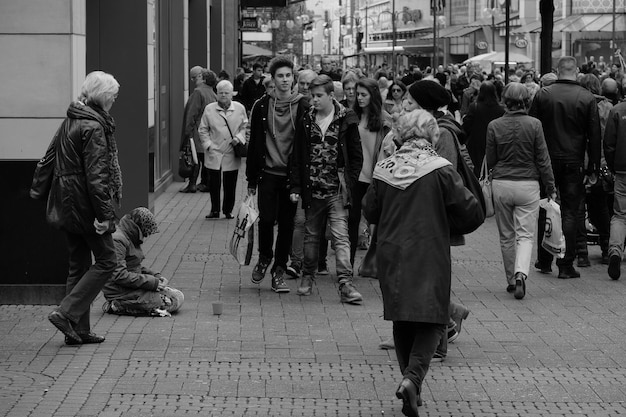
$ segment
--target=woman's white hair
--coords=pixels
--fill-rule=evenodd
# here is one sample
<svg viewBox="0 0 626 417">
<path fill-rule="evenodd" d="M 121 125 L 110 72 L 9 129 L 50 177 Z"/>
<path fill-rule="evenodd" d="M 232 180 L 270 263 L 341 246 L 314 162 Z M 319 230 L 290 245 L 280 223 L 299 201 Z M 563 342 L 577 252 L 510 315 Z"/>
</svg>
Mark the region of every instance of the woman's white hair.
<svg viewBox="0 0 626 417">
<path fill-rule="evenodd" d="M 424 139 L 433 145 L 435 145 L 439 139 L 440 133 L 436 120 L 432 114 L 425 110 L 421 109 L 416 109 L 409 112 L 402 112 L 397 119 L 395 128 L 398 136 L 399 141 L 403 143 L 410 139 Z"/>
<path fill-rule="evenodd" d="M 103 107 L 106 101 L 110 100 L 118 93 L 120 85 L 112 75 L 101 71 L 94 71 L 89 73 L 82 85 L 79 100 L 80 101 L 86 104 L 95 103 Z"/>
</svg>

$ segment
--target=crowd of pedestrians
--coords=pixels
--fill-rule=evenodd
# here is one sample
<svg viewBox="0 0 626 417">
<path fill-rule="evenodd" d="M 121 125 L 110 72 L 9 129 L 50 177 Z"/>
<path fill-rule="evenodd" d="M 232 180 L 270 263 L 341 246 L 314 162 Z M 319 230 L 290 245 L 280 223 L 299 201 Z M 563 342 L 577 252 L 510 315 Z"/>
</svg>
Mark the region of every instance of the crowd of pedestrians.
<svg viewBox="0 0 626 417">
<path fill-rule="evenodd" d="M 247 195 L 256 197 L 258 209 L 258 261 L 252 270 L 251 282 L 261 284 L 269 271 L 271 289 L 277 293 L 289 293 L 288 278 L 298 278 L 297 295 L 311 296 L 318 275 L 327 274 L 328 239 L 334 252 L 339 301 L 356 305 L 364 301 L 354 282 L 356 253 L 363 240 L 371 237 L 383 299 L 384 318 L 393 322 L 393 339 L 383 342 L 380 348 L 395 348 L 402 375 L 396 394 L 403 402 L 404 415 L 418 416 L 421 385 L 431 362 L 445 360 L 449 341 L 456 339 L 470 310 L 450 299 L 451 272 L 450 246 L 466 244 L 463 235 L 475 230 L 485 219 L 484 203 L 460 173 L 465 165 L 477 176 L 484 164 L 490 173 L 507 290 L 518 300 L 526 296 L 533 245 L 538 248 L 534 266 L 542 273 L 552 273 L 553 256 L 541 246 L 546 215 L 539 207 L 541 197 L 560 203 L 565 247 L 565 257 L 557 257 L 558 279 L 580 278 L 579 268 L 591 265 L 587 250 L 588 230 L 596 231 L 610 278 L 618 280 L 626 235 L 626 115 L 620 68 L 579 67 L 575 57 L 561 57 L 554 72 L 542 75 L 520 69 L 511 74 L 507 86 L 500 71 L 488 75 L 475 66 L 409 67 L 405 74 L 395 74 L 383 66 L 370 73 L 358 68 L 339 70 L 329 58 L 323 56 L 320 69 L 296 68 L 290 59 L 278 55 L 265 68 L 257 63 L 247 80 L 239 73 L 233 86 L 228 75 L 193 66 L 189 74 L 194 85 L 185 109 L 181 146 L 191 143 L 197 165 L 182 193 L 210 192 L 211 210 L 206 219 L 233 218 L 237 178 L 242 156 L 234 149 L 245 144 Z M 116 127 L 108 112 L 120 88 L 112 76 L 98 72 L 88 75 L 80 101 L 71 104 L 63 129 L 58 130 L 57 167 L 65 173 L 52 185 L 48 220 L 65 230 L 71 250 L 67 297 L 48 319 L 65 334 L 67 344 L 100 343 L 105 339 L 90 332 L 89 304 L 104 286 L 106 313 L 168 315 L 179 309 L 184 297 L 159 274 L 141 267 L 143 239 L 159 229 L 148 211 L 140 207 L 123 217 L 114 236 L 113 205 L 121 196 L 121 178 L 113 133 Z M 69 193 L 84 202 L 69 211 L 55 202 Z M 91 140 L 83 144 L 75 139 L 84 135 L 87 128 Z M 80 164 L 90 169 L 78 173 L 67 169 Z"/>
</svg>

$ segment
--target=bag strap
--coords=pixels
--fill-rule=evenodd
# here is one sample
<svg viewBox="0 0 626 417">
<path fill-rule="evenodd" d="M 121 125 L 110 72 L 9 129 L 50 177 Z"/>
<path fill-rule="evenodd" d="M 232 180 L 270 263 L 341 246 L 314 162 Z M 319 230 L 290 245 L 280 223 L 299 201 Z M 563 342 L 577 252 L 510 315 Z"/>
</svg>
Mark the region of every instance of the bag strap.
<svg viewBox="0 0 626 417">
<path fill-rule="evenodd" d="M 227 119 L 221 114 L 219 114 L 224 120 L 229 132 L 231 136 L 231 139 L 234 139 L 234 136 L 231 130 Z"/>
<path fill-rule="evenodd" d="M 487 164 L 486 155 L 485 155 L 482 162 L 480 178 L 482 179 L 486 179 L 488 177 L 489 171 Z"/>
</svg>

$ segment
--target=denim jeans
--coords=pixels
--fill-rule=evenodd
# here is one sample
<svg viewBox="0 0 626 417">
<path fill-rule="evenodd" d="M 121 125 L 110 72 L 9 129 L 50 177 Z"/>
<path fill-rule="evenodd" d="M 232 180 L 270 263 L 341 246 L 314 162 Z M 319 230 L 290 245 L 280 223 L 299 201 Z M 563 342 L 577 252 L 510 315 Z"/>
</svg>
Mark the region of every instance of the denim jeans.
<svg viewBox="0 0 626 417">
<path fill-rule="evenodd" d="M 507 284 L 515 284 L 515 273 L 521 272 L 528 276 L 537 223 L 539 203 L 539 183 L 535 180 L 523 181 L 501 180 L 495 179 L 492 183 L 493 196 L 496 220 L 499 232 L 501 249 Z"/>
<path fill-rule="evenodd" d="M 624 249 L 624 244 L 626 237 L 626 174 L 616 173 L 615 175 L 614 188 L 614 194 L 613 215 L 611 219 L 610 226 L 609 256 L 616 254 L 622 257 Z"/>
<path fill-rule="evenodd" d="M 342 195 L 336 195 L 323 199 L 312 199 L 310 207 L 305 210 L 306 219 L 305 224 L 304 253 L 303 276 L 313 277 L 318 266 L 319 254 L 319 243 L 325 232 L 325 225 L 328 220 L 335 250 L 337 277 L 339 282 L 352 281 L 352 265 L 350 261 L 350 245 L 348 233 L 348 220 L 349 214 L 348 209 L 344 207 Z"/>
<path fill-rule="evenodd" d="M 442 324 L 400 321 L 393 321 L 393 336 L 397 358 L 403 377 L 411 380 L 420 391 L 422 383 L 428 371 L 430 363 L 438 344 L 442 338 L 446 337 L 446 325 Z"/>
<path fill-rule="evenodd" d="M 272 271 L 278 266 L 286 269 L 288 257 L 290 252 L 294 223 L 294 218 L 297 205 L 290 200 L 287 185 L 287 177 L 264 173 L 262 178 L 258 185 L 258 205 L 259 213 L 258 238 L 260 259 L 269 264 L 275 256 L 275 260 Z M 277 223 L 276 247 L 274 252 L 274 224 Z"/>
<path fill-rule="evenodd" d="M 303 264 L 304 254 L 305 217 L 305 212 L 302 206 L 302 200 L 300 199 L 298 203 L 296 213 L 294 219 L 294 226 L 290 258 L 291 265 L 296 266 L 301 269 Z M 328 241 L 323 234 L 320 238 L 319 253 L 318 266 L 318 270 L 322 267 L 326 267 L 326 261 L 328 249 Z M 323 228 L 326 229 L 326 222 L 325 220 Z"/>
<path fill-rule="evenodd" d="M 577 234 L 579 229 L 579 225 L 584 221 L 585 207 L 585 188 L 583 183 L 584 177 L 582 163 L 568 163 L 558 160 L 552 160 L 552 167 L 555 179 L 555 183 L 559 193 L 560 199 L 562 222 L 562 227 L 566 243 L 566 248 L 565 257 L 556 261 L 558 268 L 572 266 L 576 255 L 577 241 Z M 550 265 L 554 257 L 540 246 L 544 235 L 546 215 L 544 210 L 540 210 L 538 232 L 538 261 L 543 265 Z"/>
<path fill-rule="evenodd" d="M 223 200 L 222 212 L 225 214 L 232 214 L 235 202 L 236 187 L 238 174 L 238 170 L 228 171 L 222 171 L 209 169 L 209 188 L 211 200 L 211 212 L 220 212 L 220 197 L 222 185 L 222 178 L 223 176 L 224 202 Z"/>
<path fill-rule="evenodd" d="M 114 271 L 117 266 L 117 258 L 111 233 L 99 234 L 76 234 L 65 231 L 69 254 L 69 269 L 66 284 L 66 295 L 60 303 L 59 310 L 64 316 L 74 323 L 74 329 L 79 333 L 90 333 L 90 306 L 108 280 L 112 277 Z M 96 262 L 92 266 L 92 252 Z"/>
</svg>

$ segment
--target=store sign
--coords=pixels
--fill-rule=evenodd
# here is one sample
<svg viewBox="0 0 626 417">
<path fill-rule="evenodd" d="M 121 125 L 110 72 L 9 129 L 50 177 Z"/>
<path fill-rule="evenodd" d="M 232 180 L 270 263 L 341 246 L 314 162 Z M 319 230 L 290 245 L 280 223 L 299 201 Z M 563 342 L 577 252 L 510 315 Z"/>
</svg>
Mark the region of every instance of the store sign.
<svg viewBox="0 0 626 417">
<path fill-rule="evenodd" d="M 476 43 L 476 48 L 480 50 L 484 50 L 488 48 L 488 43 L 485 41 L 480 41 Z"/>
<path fill-rule="evenodd" d="M 249 29 L 254 30 L 258 29 L 258 19 L 255 17 L 243 17 L 241 21 L 241 29 L 244 30 Z"/>
<path fill-rule="evenodd" d="M 560 49 L 561 47 L 561 40 L 559 39 L 554 39 L 552 42 L 552 49 Z"/>
<path fill-rule="evenodd" d="M 515 46 L 519 48 L 526 48 L 528 45 L 528 41 L 524 38 L 520 38 L 515 41 Z"/>
</svg>

